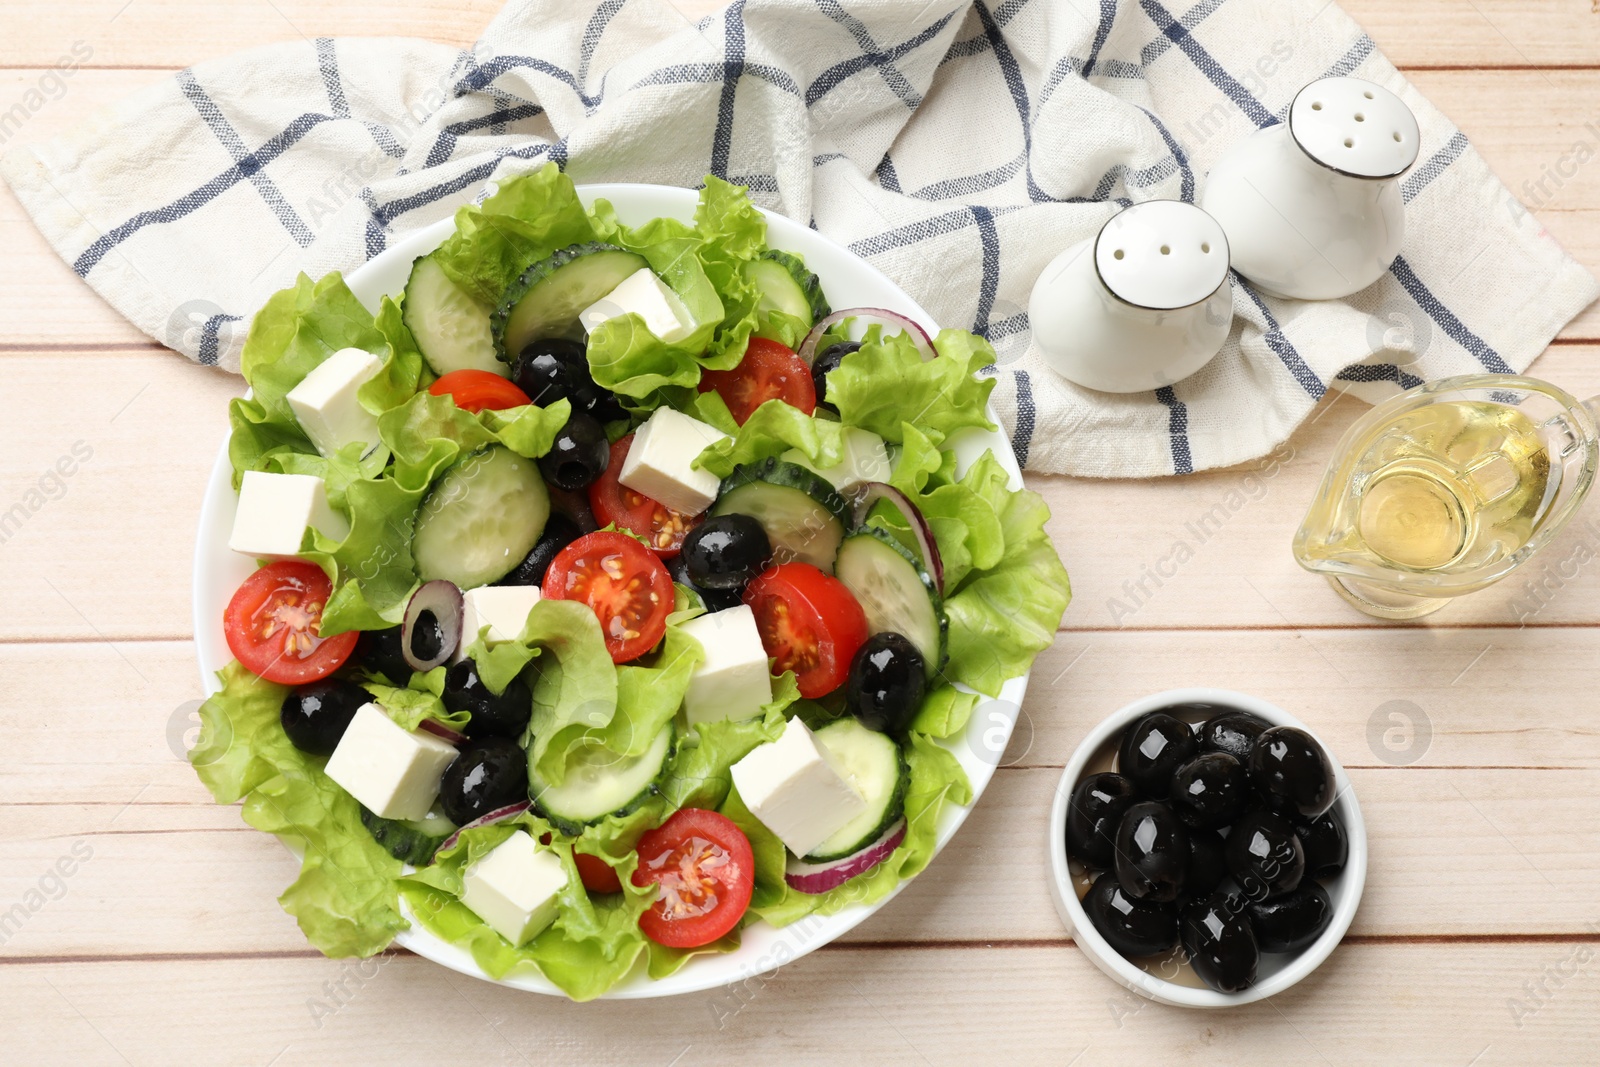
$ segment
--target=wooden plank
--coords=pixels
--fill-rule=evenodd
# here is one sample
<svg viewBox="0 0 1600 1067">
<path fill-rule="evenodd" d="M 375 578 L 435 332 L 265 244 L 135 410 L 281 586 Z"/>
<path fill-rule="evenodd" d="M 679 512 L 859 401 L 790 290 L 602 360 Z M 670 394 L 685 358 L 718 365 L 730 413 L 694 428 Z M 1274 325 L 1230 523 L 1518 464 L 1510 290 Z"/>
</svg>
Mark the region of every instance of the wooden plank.
<svg viewBox="0 0 1600 1067">
<path fill-rule="evenodd" d="M 1401 5 L 1388 0 L 1341 0 L 1342 8 L 1361 24 L 1393 63 L 1403 68 L 1448 66 L 1471 67 L 1546 65 L 1594 65 L 1600 40 L 1600 16 L 1585 0 L 1411 0 Z"/>
</svg>

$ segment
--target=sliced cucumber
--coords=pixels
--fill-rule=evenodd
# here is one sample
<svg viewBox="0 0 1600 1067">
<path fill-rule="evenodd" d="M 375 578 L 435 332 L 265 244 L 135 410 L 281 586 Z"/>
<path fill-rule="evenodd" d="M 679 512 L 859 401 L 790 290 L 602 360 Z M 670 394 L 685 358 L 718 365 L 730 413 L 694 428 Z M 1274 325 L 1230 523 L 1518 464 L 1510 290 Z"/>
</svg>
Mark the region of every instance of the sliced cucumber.
<svg viewBox="0 0 1600 1067">
<path fill-rule="evenodd" d="M 931 679 L 946 662 L 948 621 L 937 586 L 913 554 L 885 531 L 871 526 L 856 529 L 840 546 L 835 574 L 853 593 L 865 612 L 870 633 L 895 632 L 907 638 L 923 653 L 927 673 Z"/>
<path fill-rule="evenodd" d="M 493 445 L 466 455 L 439 478 L 417 512 L 412 551 L 421 580 L 448 579 L 463 590 L 495 582 L 522 562 L 542 534 L 550 512 L 549 494 L 535 463 L 502 446 Z"/>
<path fill-rule="evenodd" d="M 658 734 L 644 754 L 633 757 L 621 757 L 597 744 L 581 746 L 569 757 L 564 778 L 559 785 L 549 783 L 534 766 L 530 755 L 529 784 L 530 794 L 537 809 L 563 833 L 576 834 L 585 826 L 612 814 L 625 814 L 632 811 L 657 791 L 657 782 L 663 774 L 672 748 L 673 729 L 670 723 Z"/>
<path fill-rule="evenodd" d="M 510 362 L 530 342 L 548 337 L 582 337 L 578 314 L 616 289 L 625 279 L 648 265 L 642 256 L 607 243 L 591 242 L 568 246 L 527 269 L 510 287 L 492 317 L 493 340 L 500 359 Z"/>
<path fill-rule="evenodd" d="M 772 545 L 774 564 L 796 560 L 812 564 L 827 573 L 833 573 L 835 558 L 851 512 L 848 503 L 826 479 L 799 465 L 771 458 L 758 464 L 738 467 L 722 484 L 718 498 L 711 510 L 710 515 L 741 514 L 753 517 L 763 526 Z"/>
<path fill-rule="evenodd" d="M 432 255 L 416 259 L 405 289 L 402 315 L 422 354 L 434 373 L 440 376 L 461 369 L 486 370 L 504 377 L 510 372 L 508 366 L 498 360 L 488 312 L 452 281 Z"/>
<path fill-rule="evenodd" d="M 745 279 L 762 293 L 757 311 L 778 310 L 802 320 L 808 328 L 831 313 L 817 276 L 809 270 L 799 256 L 776 250 L 769 250 L 759 258 L 746 264 L 744 270 Z"/>
<path fill-rule="evenodd" d="M 436 812 L 430 812 L 424 819 L 404 821 L 385 819 L 375 814 L 364 806 L 360 806 L 360 817 L 363 825 L 372 835 L 375 841 L 396 859 L 419 868 L 428 865 L 439 848 L 457 828 L 451 820 Z"/>
<path fill-rule="evenodd" d="M 843 718 L 815 731 L 815 741 L 827 749 L 838 768 L 862 795 L 866 802 L 866 810 L 804 857 L 807 862 L 822 862 L 844 858 L 875 842 L 904 813 L 904 799 L 909 786 L 909 767 L 895 741 L 885 734 L 871 730 L 853 718 Z"/>
</svg>

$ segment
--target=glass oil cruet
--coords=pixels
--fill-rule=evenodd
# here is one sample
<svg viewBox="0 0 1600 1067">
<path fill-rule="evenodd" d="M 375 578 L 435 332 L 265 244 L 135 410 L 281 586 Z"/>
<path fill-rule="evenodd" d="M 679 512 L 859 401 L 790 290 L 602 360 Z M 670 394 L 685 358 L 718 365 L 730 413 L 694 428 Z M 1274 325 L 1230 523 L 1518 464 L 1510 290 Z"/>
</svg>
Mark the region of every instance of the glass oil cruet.
<svg viewBox="0 0 1600 1067">
<path fill-rule="evenodd" d="M 1372 409 L 1348 430 L 1339 445 L 1292 545 L 1295 558 L 1307 570 L 1325 575 L 1338 593 L 1361 611 L 1385 619 L 1415 619 L 1499 581 L 1553 539 L 1572 517 L 1592 485 L 1600 452 L 1597 424 L 1600 397 L 1582 403 L 1554 385 L 1528 377 L 1483 374 L 1442 379 L 1417 386 Z"/>
</svg>

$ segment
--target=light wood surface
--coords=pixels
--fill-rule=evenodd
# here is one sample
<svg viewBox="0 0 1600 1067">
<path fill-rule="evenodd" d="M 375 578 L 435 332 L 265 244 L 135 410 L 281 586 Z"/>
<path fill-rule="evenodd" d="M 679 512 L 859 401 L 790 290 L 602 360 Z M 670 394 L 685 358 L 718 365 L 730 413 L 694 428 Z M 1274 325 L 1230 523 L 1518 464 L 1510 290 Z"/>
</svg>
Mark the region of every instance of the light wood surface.
<svg viewBox="0 0 1600 1067">
<path fill-rule="evenodd" d="M 1035 477 L 1076 590 L 1058 645 L 1042 657 L 1005 763 L 966 826 L 929 871 L 848 938 L 747 987 L 663 1001 L 575 1006 L 466 980 L 401 951 L 361 968 L 314 953 L 273 899 L 294 873 L 289 855 L 209 800 L 180 755 L 199 692 L 189 621 L 189 566 L 200 497 L 239 380 L 190 365 L 142 337 L 73 277 L 0 188 L 0 511 L 79 441 L 93 452 L 66 487 L 0 547 L 0 703 L 0 911 L 23 899 L 75 845 L 90 855 L 0 951 L 0 1062 L 319 1064 L 419 1056 L 472 1063 L 907 1062 L 1467 1064 L 1592 1062 L 1600 977 L 1600 732 L 1593 723 L 1600 585 L 1600 508 L 1593 506 L 1533 570 L 1556 589 L 1538 605 L 1520 587 L 1492 590 L 1421 625 L 1389 627 L 1356 615 L 1291 561 L 1286 545 L 1329 451 L 1361 405 L 1330 399 L 1287 445 L 1281 469 L 1132 614 L 1111 606 L 1252 468 L 1175 480 L 1106 483 Z M 1369 889 L 1348 941 L 1312 979 L 1266 1003 L 1229 1013 L 1188 1013 L 1143 1002 L 1103 979 L 1066 937 L 1046 894 L 1045 825 L 1062 764 L 1095 721 L 1135 697 L 1183 684 L 1229 686 L 1275 701 L 1313 724 L 1348 767 L 1370 830 Z M 1600 18 L 1588 0 L 1352 0 L 1345 6 L 1429 97 L 1456 120 L 1514 191 L 1539 179 L 1600 114 Z M 404 34 L 468 44 L 495 13 L 497 1 L 133 0 L 9 0 L 0 35 L 0 101 L 16 98 L 79 39 L 95 50 L 62 97 L 32 116 L 20 140 L 42 139 L 177 68 L 259 42 L 308 36 Z M 1538 217 L 1583 263 L 1600 268 L 1600 168 L 1585 167 L 1539 203 Z M 1600 392 L 1600 310 L 1574 322 L 1533 370 L 1582 396 Z M 1398 710 L 1427 722 L 1429 737 L 1386 735 Z M 677 0 L 691 17 L 713 8 L 709 0 Z"/>
</svg>

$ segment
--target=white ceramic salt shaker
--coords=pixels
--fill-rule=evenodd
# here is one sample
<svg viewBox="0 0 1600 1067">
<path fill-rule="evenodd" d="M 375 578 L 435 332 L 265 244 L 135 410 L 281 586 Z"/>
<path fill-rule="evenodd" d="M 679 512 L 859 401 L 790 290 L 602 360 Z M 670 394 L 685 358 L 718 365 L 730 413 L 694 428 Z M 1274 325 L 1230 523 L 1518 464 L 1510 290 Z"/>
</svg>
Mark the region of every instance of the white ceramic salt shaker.
<svg viewBox="0 0 1600 1067">
<path fill-rule="evenodd" d="M 1311 300 L 1338 299 L 1360 291 L 1380 279 L 1400 252 L 1404 235 L 1404 211 L 1400 178 L 1418 159 L 1420 136 L 1415 115 L 1397 95 L 1369 81 L 1337 76 L 1310 83 L 1293 99 L 1287 122 L 1262 129 L 1229 151 L 1209 173 L 1201 204 L 1228 233 L 1234 269 L 1260 289 L 1279 296 Z"/>
<path fill-rule="evenodd" d="M 1137 203 L 1109 219 L 1097 236 L 1066 249 L 1044 269 L 1032 292 L 1028 314 L 1033 336 L 1048 365 L 1066 379 L 1087 388 L 1116 393 L 1140 392 L 1170 385 L 1198 371 L 1216 354 L 1228 335 L 1233 314 L 1227 237 L 1214 219 L 1192 204 L 1165 199 Z"/>
</svg>

